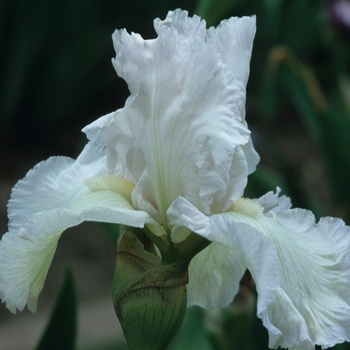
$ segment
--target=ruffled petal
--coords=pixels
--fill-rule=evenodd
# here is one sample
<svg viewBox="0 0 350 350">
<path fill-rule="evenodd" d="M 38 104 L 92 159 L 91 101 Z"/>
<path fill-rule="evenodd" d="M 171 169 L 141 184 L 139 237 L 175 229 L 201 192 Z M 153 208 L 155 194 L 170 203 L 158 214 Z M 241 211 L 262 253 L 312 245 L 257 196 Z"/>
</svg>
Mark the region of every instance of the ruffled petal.
<svg viewBox="0 0 350 350">
<path fill-rule="evenodd" d="M 278 186 L 276 192 L 270 191 L 261 197 L 257 200 L 264 209 L 264 213 L 268 215 L 273 216 L 275 213 L 286 210 L 291 208 L 292 204 L 290 198 L 284 195 L 280 196 L 281 189 Z"/>
<path fill-rule="evenodd" d="M 201 191 L 202 198 L 206 200 L 204 208 L 204 213 L 218 213 L 225 212 L 232 204 L 236 200 L 242 196 L 247 183 L 247 177 L 248 173 L 247 160 L 242 147 L 236 147 L 235 152 L 225 159 L 222 159 L 222 154 L 215 154 L 208 152 L 202 156 L 203 161 L 199 167 L 199 175 L 204 185 Z M 212 183 L 215 179 L 216 183 L 216 188 L 212 188 Z M 222 160 L 221 164 L 217 160 Z M 221 182 L 221 187 L 217 186 Z"/>
<path fill-rule="evenodd" d="M 133 184 L 127 180 L 106 172 L 106 157 L 102 148 L 90 143 L 86 147 L 76 161 L 62 157 L 54 157 L 39 164 L 33 169 L 14 187 L 9 205 L 9 215 L 10 219 L 9 232 L 4 235 L 0 243 L 0 296 L 12 312 L 24 309 L 26 302 L 30 310 L 35 311 L 38 296 L 43 286 L 59 237 L 65 229 L 79 224 L 84 221 L 93 221 L 117 223 L 135 227 L 142 227 L 146 224 L 156 228 L 155 224 L 146 212 L 136 211 L 131 204 L 131 194 L 134 188 Z"/>
<path fill-rule="evenodd" d="M 227 20 L 223 20 L 217 28 L 212 27 L 208 30 L 207 43 L 214 46 L 219 53 L 224 64 L 226 64 L 233 73 L 235 79 L 235 83 L 240 93 L 235 94 L 237 98 L 236 103 L 237 113 L 245 119 L 245 105 L 246 87 L 249 75 L 250 67 L 250 61 L 256 28 L 256 20 L 255 16 L 241 18 L 233 17 Z M 260 158 L 253 145 L 251 137 L 248 143 L 243 147 L 248 165 L 248 175 L 255 171 L 256 167 L 260 160 Z"/>
<path fill-rule="evenodd" d="M 259 295 L 258 310 L 264 310 L 269 303 L 273 300 L 274 292 L 279 284 L 278 255 L 273 243 L 259 231 L 253 227 L 244 223 L 236 222 L 228 214 L 219 214 L 208 217 L 203 214 L 184 198 L 179 198 L 172 205 L 168 212 L 169 221 L 180 226 L 184 226 L 195 232 L 205 238 L 227 249 L 227 254 L 230 254 L 228 265 L 235 264 L 237 273 L 233 273 L 233 270 L 226 268 L 222 270 L 216 268 L 217 277 L 213 278 L 223 281 L 233 288 L 232 298 L 230 301 L 225 291 L 226 287 L 222 285 L 218 288 L 211 288 L 206 296 L 206 290 L 203 286 L 201 299 L 208 303 L 201 302 L 203 307 L 218 307 L 227 306 L 233 299 L 234 294 L 237 292 L 237 284 L 246 268 L 248 268 L 256 282 Z M 221 262 L 222 266 L 226 264 L 220 260 L 226 255 L 209 258 Z M 201 290 L 199 282 L 196 288 L 197 292 Z M 204 274 L 212 274 L 205 271 Z M 219 296 L 225 296 L 222 300 Z M 215 289 L 216 295 L 212 294 Z M 202 284 L 207 283 L 202 280 Z M 214 300 L 218 304 L 213 304 Z M 217 252 L 221 251 L 217 248 Z"/>
<path fill-rule="evenodd" d="M 208 35 L 207 42 L 215 47 L 220 54 L 223 62 L 227 65 L 234 74 L 235 79 L 240 82 L 240 85 L 245 89 L 249 75 L 249 66 L 256 29 L 256 19 L 255 15 L 250 17 L 232 17 L 227 20 L 223 20 L 217 28 L 211 27 L 208 31 Z"/>
<path fill-rule="evenodd" d="M 47 273 L 57 246 L 57 243 L 63 231 L 70 227 L 75 226 L 85 221 L 94 221 L 116 223 L 122 223 L 131 226 L 143 227 L 144 222 L 147 221 L 146 214 L 123 208 L 114 208 L 92 207 L 79 212 L 67 209 L 59 209 L 43 211 L 36 214 L 19 229 L 11 230 L 5 234 L 0 242 L 0 272 L 1 298 L 11 312 L 15 313 L 16 309 L 23 310 L 26 304 L 31 311 L 35 312 L 39 294 L 42 290 Z"/>
<path fill-rule="evenodd" d="M 269 347 L 274 348 L 280 347 L 302 350 L 310 349 L 316 344 L 326 348 L 350 339 L 350 299 L 349 295 L 350 281 L 350 229 L 341 219 L 323 218 L 316 224 L 312 212 L 299 209 L 287 209 L 291 202 L 286 198 L 269 193 L 257 201 L 241 199 L 234 204 L 229 212 L 208 217 L 201 213 L 184 198 L 178 198 L 169 210 L 170 221 L 179 226 L 184 226 L 210 240 L 231 249 L 232 253 L 249 269 L 255 281 L 258 294 L 258 315 L 269 332 Z M 226 276 L 228 282 L 230 276 Z M 260 205 L 266 204 L 265 208 Z"/>
<path fill-rule="evenodd" d="M 263 309 L 257 311 L 269 332 L 271 348 L 279 347 L 294 347 L 298 349 L 308 349 L 315 344 L 321 345 L 326 348 L 350 339 L 350 299 L 349 295 L 350 281 L 350 229 L 342 220 L 331 218 L 323 218 L 316 224 L 312 213 L 303 209 L 281 210 L 289 205 L 289 201 L 284 198 L 279 200 L 270 193 L 264 199 L 266 215 L 259 211 L 252 212 L 248 207 L 257 204 L 252 202 L 246 206 L 238 204 L 229 215 L 234 221 L 245 223 L 261 232 L 273 242 L 278 255 L 278 265 L 280 276 L 280 282 L 274 293 L 274 299 Z M 264 290 L 266 287 L 260 281 L 256 281 L 257 289 Z M 277 205 L 270 207 L 274 200 Z"/>
<path fill-rule="evenodd" d="M 66 157 L 52 157 L 45 161 L 41 162 L 28 172 L 24 179 L 20 180 L 12 189 L 11 198 L 8 204 L 9 230 L 18 229 L 30 218 L 36 213 L 46 210 L 57 208 L 64 205 L 79 193 L 82 189 L 86 187 L 83 182 L 86 179 L 101 173 L 107 173 L 106 166 L 106 159 L 105 150 L 100 146 L 89 142 L 76 160 Z"/>
<path fill-rule="evenodd" d="M 191 37 L 196 36 L 205 41 L 207 35 L 206 24 L 205 20 L 201 20 L 199 16 L 195 15 L 192 17 L 188 17 L 188 11 L 184 11 L 180 9 L 177 9 L 173 11 L 169 11 L 165 20 L 161 20 L 158 18 L 154 20 L 154 27 L 157 34 L 159 35 L 163 27 L 167 27 L 166 26 L 175 28 L 180 35 Z"/>
<path fill-rule="evenodd" d="M 260 162 L 260 157 L 256 150 L 255 149 L 253 143 L 251 136 L 247 144 L 243 146 L 243 151 L 244 151 L 248 166 L 248 175 L 253 173 L 256 169 L 257 164 Z"/>
<path fill-rule="evenodd" d="M 248 143 L 250 133 L 245 123 L 240 106 L 245 98 L 236 84 L 233 74 L 222 61 L 220 55 L 213 45 L 208 45 L 203 38 L 203 25 L 197 18 L 189 19 L 181 12 L 177 12 L 176 16 L 163 22 L 155 21 L 159 37 L 153 40 L 143 40 L 140 35 L 133 34 L 129 35 L 125 30 L 115 32 L 113 37 L 116 54 L 113 63 L 119 76 L 123 77 L 128 84 L 131 94 L 124 108 L 93 123 L 84 129 L 90 139 L 98 141 L 107 147 L 114 156 L 113 160 L 119 159 L 128 172 L 133 174 L 136 185 L 134 195 L 139 205 L 147 201 L 159 211 L 162 222 L 166 227 L 166 210 L 178 196 L 184 196 L 201 210 L 209 214 L 218 203 L 217 192 L 222 200 L 224 191 L 230 192 L 230 198 L 243 191 L 244 185 L 241 179 L 232 178 L 232 162 L 237 155 L 236 149 Z M 201 176 L 205 171 L 208 164 L 211 172 L 217 175 L 208 189 L 208 182 Z M 231 183 L 239 184 L 242 188 L 236 185 L 233 196 Z M 147 197 L 142 202 L 139 197 L 147 193 Z M 155 190 L 150 193 L 145 184 Z M 135 163 L 136 158 L 138 167 L 134 170 Z M 146 205 L 141 210 L 149 210 Z"/>
</svg>

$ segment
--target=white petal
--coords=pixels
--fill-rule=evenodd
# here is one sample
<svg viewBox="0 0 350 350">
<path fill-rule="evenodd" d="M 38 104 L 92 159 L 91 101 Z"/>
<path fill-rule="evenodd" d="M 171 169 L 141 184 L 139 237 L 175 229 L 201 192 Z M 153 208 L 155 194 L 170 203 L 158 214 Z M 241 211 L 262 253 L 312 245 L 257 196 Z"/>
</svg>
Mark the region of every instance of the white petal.
<svg viewBox="0 0 350 350">
<path fill-rule="evenodd" d="M 263 206 L 265 215 L 266 214 L 268 213 L 272 214 L 281 211 L 286 210 L 291 208 L 291 202 L 289 197 L 282 195 L 284 196 L 279 196 L 279 194 L 281 190 L 277 187 L 276 193 L 275 193 L 271 191 L 267 193 L 258 199 L 258 202 Z"/>
<path fill-rule="evenodd" d="M 209 222 L 209 218 L 201 212 L 186 199 L 182 197 L 180 197 L 175 200 L 167 211 L 168 223 L 170 227 L 179 227 L 183 226 L 189 229 L 194 232 L 207 229 Z M 176 231 L 172 233 L 172 242 L 182 242 L 176 235 Z"/>
<path fill-rule="evenodd" d="M 280 211 L 271 209 L 266 215 L 256 212 L 251 214 L 246 210 L 229 214 L 236 222 L 245 222 L 261 232 L 273 242 L 278 254 L 278 266 L 280 273 L 280 283 L 276 291 L 274 299 L 265 309 L 258 311 L 258 315 L 262 318 L 264 325 L 268 328 L 270 337 L 270 347 L 295 347 L 299 349 L 309 348 L 311 344 L 317 344 L 328 347 L 350 339 L 350 298 L 349 294 L 350 282 L 350 229 L 340 219 L 324 218 L 316 225 L 314 215 L 309 211 L 298 209 Z M 257 289 L 263 290 L 267 287 L 256 280 Z M 284 198 L 282 205 L 287 204 Z"/>
<path fill-rule="evenodd" d="M 204 145 L 202 153 L 198 158 L 197 166 L 198 168 L 198 175 L 202 185 L 200 191 L 202 211 L 207 214 L 224 212 L 231 206 L 233 202 L 242 196 L 247 183 L 247 177 L 248 173 L 246 157 L 241 147 L 236 147 L 234 152 L 225 152 L 224 149 L 218 150 L 214 150 L 211 146 L 209 139 Z"/>
<path fill-rule="evenodd" d="M 188 306 L 197 305 L 207 309 L 226 306 L 232 302 L 239 289 L 239 283 L 246 269 L 246 267 L 230 249 L 219 244 L 213 243 L 194 257 L 191 262 L 189 268 L 189 281 L 187 289 L 188 293 Z"/>
<path fill-rule="evenodd" d="M 142 227 L 146 219 L 145 213 L 138 212 L 127 209 L 120 208 L 116 211 L 114 208 L 92 207 L 79 213 L 75 211 L 67 209 L 60 209 L 43 211 L 35 215 L 23 225 L 20 229 L 12 230 L 4 235 L 0 243 L 0 271 L 1 297 L 11 311 L 15 312 L 17 308 L 22 311 L 26 303 L 31 311 L 35 312 L 38 297 L 43 287 L 47 272 L 57 246 L 57 242 L 64 230 L 70 227 L 75 226 L 85 221 L 94 221 L 116 223 L 123 223 L 127 225 Z M 143 220 L 139 217 L 143 215 Z"/>
<path fill-rule="evenodd" d="M 250 138 L 247 144 L 243 146 L 243 148 L 246 158 L 248 165 L 248 175 L 252 173 L 256 170 L 256 167 L 260 160 L 260 156 L 259 155 L 255 149 L 251 138 Z"/>
<path fill-rule="evenodd" d="M 154 20 L 154 27 L 157 34 L 160 34 L 162 27 L 172 27 L 176 29 L 180 35 L 189 36 L 197 36 L 204 40 L 206 39 L 207 33 L 205 20 L 201 20 L 199 16 L 195 15 L 192 17 L 188 17 L 188 12 L 177 9 L 174 11 L 169 11 L 165 20 L 161 20 L 158 18 Z"/>
<path fill-rule="evenodd" d="M 245 119 L 245 103 L 246 87 L 249 75 L 249 67 L 252 49 L 256 28 L 256 19 L 254 15 L 251 17 L 232 17 L 227 20 L 223 20 L 217 28 L 211 27 L 208 31 L 207 43 L 213 45 L 220 54 L 223 63 L 227 65 L 232 72 L 235 79 L 235 83 L 240 92 L 236 94 L 237 98 L 236 103 L 237 113 Z M 248 143 L 243 147 L 245 152 L 248 164 L 248 174 L 254 172 L 260 159 L 259 154 L 255 151 L 251 137 Z"/>
<path fill-rule="evenodd" d="M 141 208 L 145 211 L 157 222 L 161 225 L 161 218 L 159 213 L 157 204 L 154 198 L 154 193 L 156 193 L 154 186 L 155 185 L 151 180 L 151 178 L 148 173 L 147 169 L 145 169 L 142 175 L 137 183 L 138 185 L 137 189 L 133 191 L 132 196 L 132 202 L 135 208 Z"/>
<path fill-rule="evenodd" d="M 51 236 L 41 232 L 41 235 L 36 235 L 35 240 L 26 238 L 26 234 L 23 238 L 20 230 L 14 230 L 4 234 L 0 243 L 0 279 L 1 291 L 0 296 L 2 301 L 6 303 L 6 307 L 13 313 L 16 313 L 17 307 L 21 312 L 27 303 L 31 311 L 35 313 L 38 296 L 43 286 L 47 272 L 55 252 L 60 234 Z"/>
<path fill-rule="evenodd" d="M 115 32 L 113 38 L 117 54 L 113 62 L 118 74 L 126 80 L 132 95 L 127 102 L 125 108 L 94 123 L 84 129 L 90 139 L 100 142 L 108 148 L 115 159 L 119 159 L 134 176 L 136 185 L 134 197 L 141 196 L 148 191 L 144 186 L 151 186 L 154 190 L 145 200 L 156 206 L 165 225 L 165 212 L 173 201 L 179 196 L 184 196 L 202 210 L 208 211 L 209 203 L 215 202 L 215 195 L 219 192 L 222 199 L 225 185 L 231 190 L 231 183 L 226 179 L 231 176 L 236 148 L 246 144 L 249 140 L 249 131 L 246 127 L 240 106 L 245 97 L 234 83 L 234 78 L 221 60 L 220 55 L 213 46 L 206 44 L 195 32 L 191 21 L 183 25 L 182 30 L 191 30 L 186 35 L 182 34 L 173 26 L 168 23 L 158 23 L 158 38 L 154 40 L 144 40 L 137 34 L 130 35 L 125 31 Z M 202 192 L 207 188 L 207 182 L 199 174 L 203 168 L 203 162 L 213 158 L 211 166 L 218 175 L 211 183 L 210 191 L 202 197 Z M 242 183 L 241 179 L 232 179 L 232 183 Z M 237 189 L 237 185 L 235 192 L 242 192 L 243 188 Z M 134 169 L 137 159 L 137 171 Z M 142 211 L 147 207 L 140 207 Z M 143 181 L 139 182 L 142 175 Z"/>
<path fill-rule="evenodd" d="M 120 178 L 113 174 L 105 174 L 106 168 L 105 157 L 103 149 L 97 149 L 95 145 L 89 144 L 75 162 L 71 159 L 60 157 L 54 157 L 38 165 L 21 181 L 14 188 L 9 206 L 9 215 L 11 219 L 9 232 L 3 236 L 0 246 L 0 296 L 12 312 L 24 309 L 26 302 L 31 311 L 35 311 L 38 296 L 41 290 L 61 233 L 66 229 L 79 224 L 84 221 L 93 221 L 117 223 L 135 227 L 143 227 L 146 223 L 156 230 L 156 226 L 146 212 L 136 211 L 131 204 L 131 195 L 134 185 L 125 179 Z"/>
<path fill-rule="evenodd" d="M 236 17 L 232 17 L 227 20 L 223 20 L 217 28 L 211 27 L 208 31 L 208 37 L 207 42 L 215 46 L 218 51 L 220 52 L 223 62 L 229 66 L 235 77 L 245 89 L 248 80 L 249 72 L 249 66 L 253 44 L 256 28 L 256 20 L 255 15 L 251 17 L 244 17 L 240 18 Z"/>
<path fill-rule="evenodd" d="M 19 228 L 30 218 L 36 213 L 45 210 L 53 209 L 63 205 L 78 193 L 85 187 L 83 181 L 88 178 L 94 176 L 100 173 L 106 173 L 106 162 L 105 149 L 90 142 L 84 149 L 76 161 L 70 158 L 64 157 L 52 157 L 36 165 L 33 169 L 29 171 L 24 179 L 19 181 L 12 190 L 11 198 L 8 205 L 9 227 L 10 230 Z"/>
<path fill-rule="evenodd" d="M 260 232 L 247 224 L 236 222 L 227 214 L 219 214 L 208 217 L 201 213 L 184 198 L 180 198 L 173 203 L 168 212 L 169 222 L 176 223 L 180 226 L 184 226 L 213 242 L 217 243 L 230 251 L 230 260 L 227 264 L 236 261 L 237 270 L 241 272 L 248 268 L 257 284 L 259 296 L 258 310 L 264 310 L 269 303 L 273 300 L 274 294 L 279 282 L 278 258 L 276 250 L 271 241 Z M 219 270 L 214 270 L 218 275 L 218 279 L 225 281 L 233 288 L 232 295 L 237 291 L 236 286 L 240 273 L 234 273 L 228 269 Z M 216 290 L 216 299 L 211 295 L 205 297 L 211 301 L 207 306 L 212 307 L 226 306 L 233 300 L 228 300 L 227 295 L 229 294 L 223 292 L 224 285 Z M 217 257 L 212 257 L 213 260 L 221 261 L 220 255 Z M 221 300 L 219 295 L 224 295 L 227 297 Z M 217 306 L 212 302 L 216 300 Z M 212 288 L 209 293 L 214 293 Z M 198 291 L 200 287 L 196 287 Z"/>
</svg>

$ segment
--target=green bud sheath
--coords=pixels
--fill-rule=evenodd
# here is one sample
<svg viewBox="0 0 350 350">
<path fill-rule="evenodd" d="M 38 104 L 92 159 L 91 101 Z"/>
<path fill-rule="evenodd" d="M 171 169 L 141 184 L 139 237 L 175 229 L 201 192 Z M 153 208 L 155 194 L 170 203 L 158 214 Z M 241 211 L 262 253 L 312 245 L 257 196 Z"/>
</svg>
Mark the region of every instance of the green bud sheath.
<svg viewBox="0 0 350 350">
<path fill-rule="evenodd" d="M 181 325 L 185 314 L 187 301 L 186 286 L 188 279 L 187 263 L 165 265 L 153 250 L 153 246 L 148 244 L 146 236 L 143 244 L 133 232 L 127 231 L 116 248 L 117 254 L 116 268 L 113 286 L 113 301 L 115 310 L 122 327 L 128 345 L 130 350 L 159 350 L 166 349 L 177 332 Z"/>
</svg>

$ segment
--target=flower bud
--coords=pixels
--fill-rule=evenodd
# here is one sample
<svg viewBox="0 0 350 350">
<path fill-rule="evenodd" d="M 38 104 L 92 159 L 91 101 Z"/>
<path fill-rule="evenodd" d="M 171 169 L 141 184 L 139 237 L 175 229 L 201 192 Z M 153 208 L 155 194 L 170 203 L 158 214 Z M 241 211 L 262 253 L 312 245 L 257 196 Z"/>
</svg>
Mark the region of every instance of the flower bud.
<svg viewBox="0 0 350 350">
<path fill-rule="evenodd" d="M 127 231 L 117 247 L 117 257 L 115 274 L 113 286 L 113 301 L 115 310 L 122 327 L 128 346 L 130 350 L 157 350 L 166 349 L 180 327 L 184 317 L 187 303 L 186 286 L 188 281 L 187 264 L 175 264 L 164 265 L 161 260 L 155 253 L 145 249 L 147 243 L 143 244 L 133 232 Z"/>
</svg>

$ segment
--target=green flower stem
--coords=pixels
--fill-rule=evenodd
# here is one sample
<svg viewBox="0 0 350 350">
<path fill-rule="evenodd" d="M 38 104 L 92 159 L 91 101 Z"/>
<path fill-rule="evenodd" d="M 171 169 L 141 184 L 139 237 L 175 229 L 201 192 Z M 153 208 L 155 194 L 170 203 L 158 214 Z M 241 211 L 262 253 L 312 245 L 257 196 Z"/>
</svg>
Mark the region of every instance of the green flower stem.
<svg viewBox="0 0 350 350">
<path fill-rule="evenodd" d="M 162 259 L 165 263 L 170 264 L 176 262 L 190 262 L 193 257 L 208 246 L 211 242 L 204 238 L 192 232 L 190 234 L 185 240 L 179 243 L 174 243 L 166 236 L 159 237 L 152 233 L 152 231 L 146 226 L 142 229 L 133 229 L 133 231 L 144 244 L 145 239 L 141 237 L 146 235 L 152 243 L 156 245 L 161 253 Z"/>
</svg>

